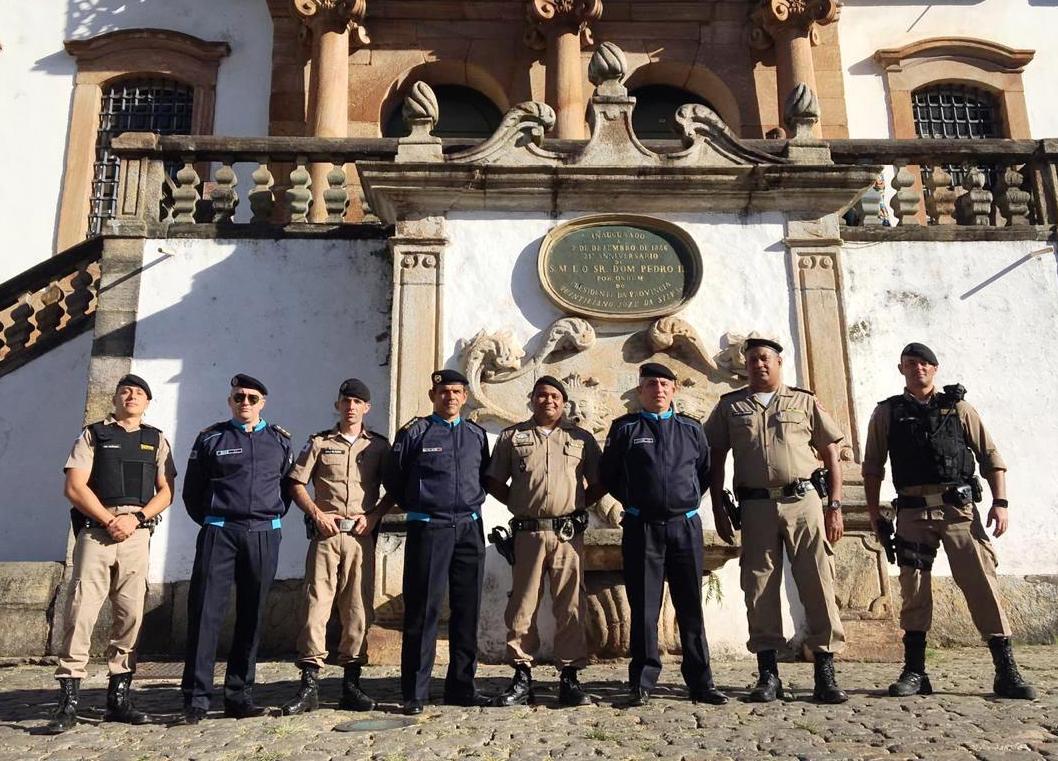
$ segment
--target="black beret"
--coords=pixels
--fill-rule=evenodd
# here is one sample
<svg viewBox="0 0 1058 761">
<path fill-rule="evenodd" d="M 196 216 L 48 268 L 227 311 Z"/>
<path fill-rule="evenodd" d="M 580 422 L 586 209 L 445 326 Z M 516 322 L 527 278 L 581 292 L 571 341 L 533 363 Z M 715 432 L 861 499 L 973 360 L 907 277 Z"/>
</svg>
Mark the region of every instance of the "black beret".
<svg viewBox="0 0 1058 761">
<path fill-rule="evenodd" d="M 447 369 L 442 369 L 434 372 L 431 376 L 432 386 L 460 383 L 458 384 L 469 385 L 469 382 L 463 374 L 455 370 Z"/>
<path fill-rule="evenodd" d="M 153 396 L 150 388 L 147 382 L 139 376 L 132 374 L 126 374 L 116 383 L 116 388 L 123 386 L 130 386 L 137 387 L 143 390 L 149 400 L 153 400 Z"/>
<path fill-rule="evenodd" d="M 535 382 L 533 387 L 534 391 L 541 384 L 550 386 L 558 390 L 561 394 L 564 401 L 568 401 L 568 393 L 563 383 L 551 375 L 545 375 L 538 378 Z"/>
<path fill-rule="evenodd" d="M 342 383 L 339 389 L 340 396 L 350 397 L 354 397 L 365 402 L 370 402 L 370 392 L 366 384 L 357 378 L 349 378 Z"/>
<path fill-rule="evenodd" d="M 935 353 L 927 346 L 921 343 L 913 342 L 903 348 L 901 352 L 901 357 L 908 356 L 917 357 L 936 367 L 939 363 Z"/>
<path fill-rule="evenodd" d="M 256 390 L 267 397 L 268 391 L 266 387 L 262 382 L 251 376 L 240 373 L 231 378 L 230 384 L 232 388 L 244 388 Z"/>
<path fill-rule="evenodd" d="M 775 341 L 770 339 L 759 337 L 752 337 L 746 339 L 743 346 L 743 351 L 747 352 L 751 349 L 757 347 L 765 347 L 770 348 L 781 355 L 783 349 L 782 345 Z"/>
<path fill-rule="evenodd" d="M 661 378 L 668 379 L 674 382 L 678 379 L 676 376 L 669 368 L 662 364 L 653 362 L 649 362 L 639 366 L 639 378 Z"/>
</svg>

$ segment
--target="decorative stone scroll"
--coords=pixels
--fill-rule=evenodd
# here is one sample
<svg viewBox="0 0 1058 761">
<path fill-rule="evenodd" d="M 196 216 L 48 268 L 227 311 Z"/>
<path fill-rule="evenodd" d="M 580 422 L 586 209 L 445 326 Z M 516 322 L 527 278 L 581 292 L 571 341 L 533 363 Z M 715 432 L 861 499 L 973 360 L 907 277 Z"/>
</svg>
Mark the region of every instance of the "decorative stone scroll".
<svg viewBox="0 0 1058 761">
<path fill-rule="evenodd" d="M 788 34 L 807 35 L 812 45 L 818 45 L 820 41 L 818 27 L 836 22 L 840 18 L 841 0 L 760 0 L 758 7 L 752 12 L 751 19 L 750 43 L 754 48 L 765 49 L 772 47 L 778 38 Z"/>
<path fill-rule="evenodd" d="M 293 0 L 292 13 L 308 26 L 313 27 L 317 32 L 330 31 L 342 33 L 349 31 L 353 41 L 360 46 L 369 45 L 370 41 L 367 31 L 362 24 L 367 10 L 367 0 Z"/>
</svg>

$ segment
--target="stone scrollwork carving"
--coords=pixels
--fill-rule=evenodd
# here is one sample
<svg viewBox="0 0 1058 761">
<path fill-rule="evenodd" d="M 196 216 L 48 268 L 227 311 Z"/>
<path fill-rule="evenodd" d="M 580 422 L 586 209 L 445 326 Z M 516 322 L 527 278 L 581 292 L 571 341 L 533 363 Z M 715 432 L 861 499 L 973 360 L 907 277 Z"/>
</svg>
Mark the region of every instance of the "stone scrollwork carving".
<svg viewBox="0 0 1058 761">
<path fill-rule="evenodd" d="M 784 159 L 752 149 L 741 143 L 716 112 L 704 104 L 685 104 L 678 109 L 675 118 L 684 150 L 665 156 L 672 163 L 711 166 L 775 165 L 786 163 Z"/>
<path fill-rule="evenodd" d="M 367 9 L 367 0 L 293 0 L 293 11 L 296 16 L 308 25 L 323 31 L 332 31 L 339 32 L 350 31 L 354 42 L 362 46 L 370 44 L 370 39 L 366 30 L 362 25 Z"/>
<path fill-rule="evenodd" d="M 840 18 L 841 0 L 760 0 L 758 7 L 752 12 L 751 19 L 750 42 L 753 47 L 760 49 L 767 49 L 773 45 L 776 37 L 782 34 L 807 34 L 813 45 L 819 45 L 819 35 L 818 28 L 835 22 Z"/>
<path fill-rule="evenodd" d="M 575 30 L 580 36 L 580 45 L 592 45 L 593 41 L 589 23 L 598 20 L 603 14 L 603 0 L 526 0 L 526 16 L 529 25 L 525 35 L 525 43 L 534 50 L 543 50 L 546 46 L 546 36 L 545 25 L 554 25 Z"/>
<path fill-rule="evenodd" d="M 505 114 L 495 133 L 486 141 L 473 148 L 453 154 L 448 159 L 451 163 L 521 165 L 553 164 L 561 161 L 560 156 L 541 147 L 545 133 L 554 126 L 556 118 L 554 110 L 543 102 L 527 101 L 516 105 Z"/>
</svg>

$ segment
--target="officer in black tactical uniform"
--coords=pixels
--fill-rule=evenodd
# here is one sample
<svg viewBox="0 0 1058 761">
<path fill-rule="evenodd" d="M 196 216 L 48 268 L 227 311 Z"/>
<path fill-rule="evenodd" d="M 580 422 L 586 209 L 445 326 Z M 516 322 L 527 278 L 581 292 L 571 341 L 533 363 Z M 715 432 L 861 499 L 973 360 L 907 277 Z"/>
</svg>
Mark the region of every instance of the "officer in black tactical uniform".
<svg viewBox="0 0 1058 761">
<path fill-rule="evenodd" d="M 477 636 L 485 551 L 480 509 L 485 497 L 485 472 L 489 464 L 489 447 L 484 429 L 459 415 L 467 396 L 468 379 L 455 370 L 441 370 L 433 373 L 429 395 L 434 411 L 429 417 L 412 419 L 398 433 L 383 472 L 384 487 L 406 513 L 407 521 L 403 585 L 405 610 L 401 660 L 401 685 L 405 714 L 419 715 L 429 697 L 428 687 L 435 656 L 438 618 L 446 584 L 449 592 L 449 639 L 450 659 L 443 696 L 446 704 L 465 706 L 488 706 L 490 698 L 477 692 L 474 681 L 477 663 Z"/>
<path fill-rule="evenodd" d="M 233 418 L 210 426 L 198 435 L 190 455 L 182 495 L 188 514 L 200 527 L 188 599 L 188 641 L 181 689 L 184 697 L 183 723 L 195 724 L 205 717 L 210 704 L 217 642 L 233 582 L 236 593 L 236 620 L 228 658 L 224 692 L 225 716 L 243 719 L 267 714 L 267 709 L 254 704 L 252 692 L 264 605 L 276 571 L 281 537 L 281 519 L 290 505 L 290 496 L 282 489 L 282 479 L 293 463 L 289 432 L 260 418 L 268 392 L 263 383 L 247 374 L 233 376 L 228 401 Z"/>
<path fill-rule="evenodd" d="M 680 635 L 683 660 L 681 670 L 692 700 L 718 705 L 727 702 L 727 697 L 714 686 L 702 611 L 703 537 L 698 507 L 710 480 L 709 447 L 700 421 L 674 411 L 671 403 L 676 390 L 676 376 L 669 368 L 655 362 L 640 366 L 638 395 L 643 411 L 622 416 L 612 423 L 600 465 L 601 482 L 624 507 L 622 549 L 625 582 L 631 614 L 629 681 L 629 706 L 645 706 L 661 672 L 657 633 L 664 581 L 667 577 Z"/>
<path fill-rule="evenodd" d="M 975 456 L 994 496 L 986 525 L 995 525 L 994 536 L 999 538 L 1008 528 L 1008 505 L 1005 489 L 1006 465 L 974 408 L 963 399 L 967 391 L 960 385 L 945 386 L 939 393 L 933 384 L 939 361 L 931 349 L 920 343 L 910 343 L 902 350 L 898 369 L 905 379 L 905 392 L 879 403 L 870 421 L 862 467 L 869 515 L 876 532 L 884 523 L 880 515 L 879 496 L 887 456 L 892 466 L 894 485 L 898 494 L 895 541 L 882 530 L 882 541 L 892 541 L 900 571 L 905 658 L 904 670 L 888 692 L 895 697 L 933 693 L 925 665 L 926 636 L 932 622 L 931 569 L 939 546 L 943 544 L 955 582 L 963 592 L 974 623 L 991 650 L 996 672 L 993 691 L 1001 698 L 1034 699 L 1037 691 L 1019 675 L 1010 642 L 1011 629 L 998 594 L 995 554 L 975 504 L 984 496 L 975 472 Z"/>
</svg>

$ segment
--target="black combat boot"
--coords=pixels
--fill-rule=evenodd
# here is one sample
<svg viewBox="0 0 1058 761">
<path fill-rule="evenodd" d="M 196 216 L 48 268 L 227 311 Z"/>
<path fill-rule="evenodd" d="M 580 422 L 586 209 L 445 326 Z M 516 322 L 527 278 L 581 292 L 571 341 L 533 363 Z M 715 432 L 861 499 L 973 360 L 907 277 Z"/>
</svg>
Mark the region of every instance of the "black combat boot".
<svg viewBox="0 0 1058 761">
<path fill-rule="evenodd" d="M 996 672 L 994 683 L 994 692 L 997 696 L 1005 698 L 1033 700 L 1037 699 L 1037 692 L 1033 686 L 1024 680 L 1019 671 L 1015 662 L 1009 637 L 996 637 L 989 638 L 988 646 L 991 652 Z"/>
<path fill-rule="evenodd" d="M 340 709 L 360 712 L 373 710 L 375 706 L 375 700 L 363 692 L 360 687 L 360 681 L 362 668 L 361 664 L 346 664 L 342 684 L 342 694 L 339 704 Z"/>
<path fill-rule="evenodd" d="M 150 722 L 150 718 L 144 713 L 135 709 L 130 696 L 132 676 L 131 671 L 126 673 L 110 676 L 106 704 L 105 721 L 119 722 L 135 725 L 142 725 Z"/>
<path fill-rule="evenodd" d="M 929 695 L 933 692 L 931 683 L 925 668 L 926 633 L 921 631 L 906 631 L 903 636 L 904 650 L 904 667 L 897 681 L 891 684 L 888 689 L 889 695 L 895 697 L 903 697 L 915 695 Z"/>
<path fill-rule="evenodd" d="M 296 715 L 313 711 L 319 707 L 319 669 L 315 666 L 302 666 L 301 671 L 301 680 L 299 689 L 293 699 L 281 707 L 282 715 Z"/>
<path fill-rule="evenodd" d="M 573 707 L 592 704 L 592 699 L 582 688 L 579 682 L 577 669 L 572 666 L 566 666 L 561 670 L 559 680 L 559 703 L 564 706 Z"/>
<path fill-rule="evenodd" d="M 58 677 L 59 687 L 59 698 L 57 707 L 50 720 L 44 729 L 44 733 L 54 735 L 60 734 L 74 727 L 77 722 L 77 711 L 79 700 L 79 691 L 80 679 L 68 677 Z"/>
<path fill-rule="evenodd" d="M 775 650 L 764 650 L 757 653 L 758 669 L 759 674 L 757 683 L 748 696 L 749 702 L 757 702 L 762 703 L 771 702 L 783 696 L 783 690 L 782 683 L 779 677 Z"/>
<path fill-rule="evenodd" d="M 848 695 L 837 685 L 832 653 L 815 651 L 814 656 L 814 679 L 815 683 L 813 695 L 813 699 L 819 702 L 830 704 L 845 703 L 848 699 Z"/>
<path fill-rule="evenodd" d="M 493 699 L 493 707 L 508 707 L 516 705 L 535 704 L 535 699 L 530 666 L 525 664 L 517 664 L 511 682 L 505 691 Z M 576 683 L 576 674 L 574 669 L 573 676 L 574 683 Z M 564 685 L 560 685 L 560 690 L 564 689 Z"/>
</svg>

